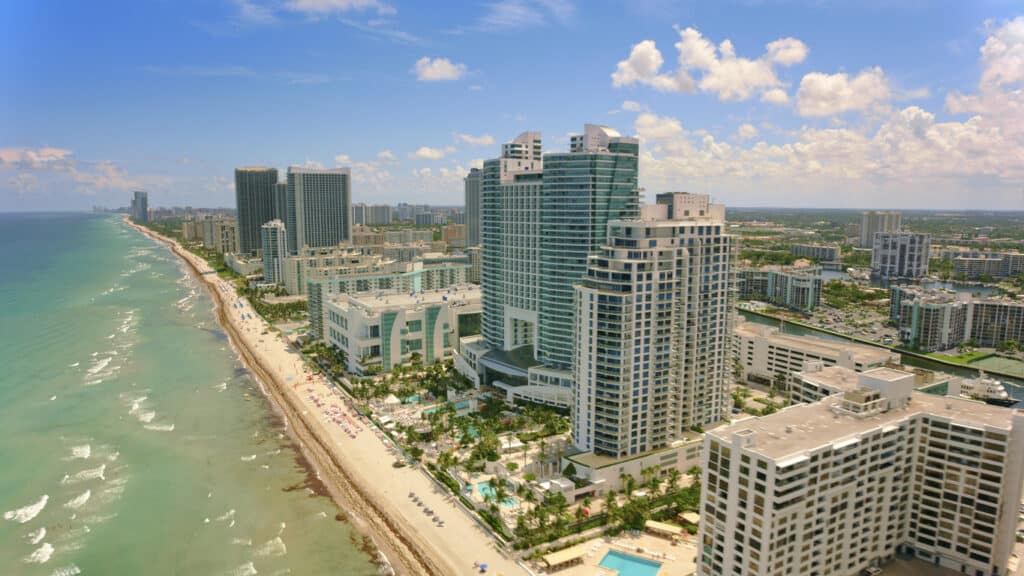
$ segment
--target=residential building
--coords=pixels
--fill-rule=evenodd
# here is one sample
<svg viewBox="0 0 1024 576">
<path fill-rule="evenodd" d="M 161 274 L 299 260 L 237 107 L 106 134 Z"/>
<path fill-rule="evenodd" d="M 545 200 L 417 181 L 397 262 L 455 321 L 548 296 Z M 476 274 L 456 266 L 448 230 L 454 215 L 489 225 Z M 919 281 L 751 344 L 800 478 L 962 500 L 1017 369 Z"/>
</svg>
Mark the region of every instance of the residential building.
<svg viewBox="0 0 1024 576">
<path fill-rule="evenodd" d="M 793 373 L 788 388 L 789 399 L 794 403 L 813 403 L 833 395 L 856 389 L 860 386 L 860 372 L 841 366 L 825 366 L 821 361 L 807 361 L 802 371 Z M 960 379 L 954 375 L 906 366 L 891 365 L 887 368 L 895 368 L 914 376 L 913 389 L 930 388 L 944 384 L 953 396 L 953 384 L 958 388 Z"/>
<path fill-rule="evenodd" d="M 318 274 L 310 274 L 305 290 L 308 295 L 310 324 L 309 333 L 314 338 L 324 338 L 325 304 L 333 295 L 388 290 L 405 293 L 414 292 L 428 292 L 466 283 L 468 265 L 447 263 L 427 266 L 422 262 L 403 263 L 383 261 L 373 265 L 341 267 Z"/>
<path fill-rule="evenodd" d="M 433 230 L 421 230 L 406 228 L 398 230 L 388 230 L 384 231 L 385 242 L 395 244 L 409 244 L 417 242 L 429 242 L 433 241 Z"/>
<path fill-rule="evenodd" d="M 448 247 L 461 248 L 466 247 L 466 226 L 462 224 L 447 224 L 441 228 L 441 239 Z"/>
<path fill-rule="evenodd" d="M 967 295 L 961 296 L 954 292 L 921 289 L 915 286 L 893 286 L 890 290 L 890 318 L 899 330 L 899 337 L 905 346 L 927 352 L 945 350 L 956 347 L 967 338 L 969 317 L 971 304 Z"/>
<path fill-rule="evenodd" d="M 280 216 L 280 196 L 278 188 L 278 173 L 275 168 L 255 167 L 235 168 L 235 185 L 238 237 L 238 251 L 247 255 L 257 255 L 262 248 L 261 229 L 263 224 Z"/>
<path fill-rule="evenodd" d="M 481 280 L 481 270 L 482 266 L 481 257 L 481 247 L 477 245 L 466 248 L 470 263 L 469 282 L 480 284 Z"/>
<path fill-rule="evenodd" d="M 464 180 L 465 206 L 465 223 L 467 228 L 466 239 L 466 243 L 467 247 L 480 246 L 481 238 L 480 230 L 482 171 L 477 168 L 471 168 L 469 173 Z"/>
<path fill-rule="evenodd" d="M 352 221 L 354 225 L 376 226 L 389 225 L 393 219 L 393 207 L 389 205 L 369 205 L 362 203 L 352 205 L 353 216 Z"/>
<path fill-rule="evenodd" d="M 925 562 L 970 575 L 1006 575 L 1014 544 L 1024 467 L 1024 412 L 967 400 L 912 391 L 915 375 L 885 367 L 859 374 L 856 386 L 811 404 L 797 404 L 768 416 L 750 418 L 707 432 L 704 442 L 698 565 L 699 576 L 731 575 L 822 574 L 854 576 L 901 556 L 913 556 Z"/>
<path fill-rule="evenodd" d="M 133 192 L 130 207 L 130 214 L 131 220 L 137 223 L 146 223 L 149 221 L 148 198 L 148 192 L 138 190 Z"/>
<path fill-rule="evenodd" d="M 1012 340 L 1019 343 L 1024 342 L 1024 301 L 1005 298 L 996 298 L 972 299 L 967 322 L 968 340 L 973 339 L 979 346 L 994 347 L 1004 342 Z"/>
<path fill-rule="evenodd" d="M 885 279 L 908 278 L 919 278 L 928 274 L 930 239 L 930 234 L 903 232 L 879 232 L 874 235 L 874 243 L 872 249 L 872 276 Z"/>
<path fill-rule="evenodd" d="M 677 211 L 671 219 L 669 196 L 659 195 L 659 203 L 642 207 L 639 219 L 609 221 L 606 243 L 599 252 L 590 256 L 586 276 L 575 285 L 575 349 L 574 368 L 575 395 L 572 411 L 573 440 L 578 449 L 613 458 L 624 458 L 672 445 L 692 427 L 710 425 L 722 421 L 730 411 L 729 383 L 731 326 L 733 319 L 732 237 L 726 234 L 724 219 L 704 215 L 707 210 Z M 702 196 L 704 209 L 709 205 L 707 196 Z M 679 194 L 690 201 L 696 195 Z"/>
<path fill-rule="evenodd" d="M 306 248 L 320 248 L 336 246 L 352 240 L 351 176 L 349 168 L 323 169 L 314 169 L 292 166 L 287 172 L 287 218 L 285 224 L 288 235 L 288 247 L 294 255 Z"/>
<path fill-rule="evenodd" d="M 734 355 L 743 373 L 743 379 L 753 382 L 770 383 L 781 377 L 787 379 L 793 372 L 801 371 L 807 361 L 820 361 L 826 366 L 839 365 L 859 372 L 891 364 L 899 364 L 902 358 L 899 354 L 883 348 L 808 336 L 801 336 L 781 333 L 779 328 L 748 322 L 735 326 L 733 339 Z"/>
<path fill-rule="evenodd" d="M 432 226 L 444 224 L 447 222 L 447 218 L 441 214 L 433 212 L 424 212 L 424 213 L 415 214 L 414 221 L 417 226 Z"/>
<path fill-rule="evenodd" d="M 289 214 L 288 207 L 288 182 L 279 182 L 274 185 L 273 196 L 273 219 L 281 221 L 283 223 L 287 223 Z"/>
<path fill-rule="evenodd" d="M 478 333 L 480 317 L 480 291 L 478 286 L 462 284 L 425 292 L 383 291 L 354 294 L 344 294 L 331 297 L 325 304 L 325 340 L 346 353 L 348 371 L 361 375 L 375 370 L 388 371 L 395 366 L 405 364 L 417 357 L 426 365 L 450 358 L 461 337 Z"/>
<path fill-rule="evenodd" d="M 822 284 L 822 270 L 820 266 L 804 267 L 765 266 L 758 268 L 745 268 L 737 271 L 737 284 L 740 298 L 766 301 L 781 307 L 804 312 L 811 312 L 820 305 Z"/>
<path fill-rule="evenodd" d="M 841 258 L 841 251 L 839 245 L 828 245 L 793 243 L 790 247 L 790 251 L 792 255 L 803 258 L 808 258 L 820 262 L 838 262 Z"/>
<path fill-rule="evenodd" d="M 885 233 L 895 233 L 900 231 L 902 226 L 902 214 L 898 211 L 864 211 L 862 214 L 861 223 L 859 231 L 860 235 L 860 246 L 871 248 L 874 244 L 875 234 L 880 232 Z"/>
<path fill-rule="evenodd" d="M 222 254 L 239 252 L 239 233 L 236 219 L 230 218 L 209 218 L 200 222 L 202 231 L 202 239 L 204 246 Z"/>
<path fill-rule="evenodd" d="M 285 260 L 289 255 L 286 226 L 279 220 L 272 220 L 262 226 L 262 253 L 264 282 L 278 284 L 284 284 L 284 274 Z"/>
</svg>

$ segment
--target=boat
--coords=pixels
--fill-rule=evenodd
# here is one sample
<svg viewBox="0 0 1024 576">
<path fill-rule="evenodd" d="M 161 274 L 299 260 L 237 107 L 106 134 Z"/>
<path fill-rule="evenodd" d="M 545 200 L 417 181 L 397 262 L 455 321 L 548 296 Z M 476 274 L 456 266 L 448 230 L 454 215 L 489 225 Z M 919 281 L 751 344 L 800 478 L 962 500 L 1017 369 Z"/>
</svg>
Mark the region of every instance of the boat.
<svg viewBox="0 0 1024 576">
<path fill-rule="evenodd" d="M 961 383 L 960 395 L 977 400 L 983 401 L 989 404 L 1001 406 L 1010 406 L 1018 402 L 1018 400 L 1010 396 L 1006 390 L 1005 386 L 998 380 L 986 377 L 983 371 L 977 379 L 963 379 Z"/>
</svg>

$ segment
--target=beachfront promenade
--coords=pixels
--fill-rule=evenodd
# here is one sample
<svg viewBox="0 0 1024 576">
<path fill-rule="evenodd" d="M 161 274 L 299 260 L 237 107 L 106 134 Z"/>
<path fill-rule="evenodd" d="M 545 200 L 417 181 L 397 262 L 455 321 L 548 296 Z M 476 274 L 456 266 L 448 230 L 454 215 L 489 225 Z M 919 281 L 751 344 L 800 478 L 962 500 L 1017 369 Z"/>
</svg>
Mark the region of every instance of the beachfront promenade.
<svg viewBox="0 0 1024 576">
<path fill-rule="evenodd" d="M 396 454 L 390 442 L 353 410 L 337 388 L 311 374 L 310 369 L 284 338 L 253 312 L 248 302 L 238 296 L 231 284 L 217 276 L 205 260 L 178 246 L 175 251 L 198 271 L 223 307 L 227 330 L 234 346 L 242 348 L 257 360 L 273 381 L 261 383 L 274 387 L 295 410 L 283 409 L 286 416 L 298 415 L 322 447 L 331 449 L 331 459 L 344 469 L 343 474 L 368 502 L 353 502 L 352 491 L 334 485 L 331 494 L 346 493 L 350 496 L 338 502 L 359 528 L 370 531 L 375 542 L 398 572 L 427 570 L 439 574 L 479 574 L 476 562 L 488 565 L 487 574 L 525 575 L 530 573 L 496 548 L 496 543 L 474 518 L 461 509 L 452 495 L 439 487 L 417 467 L 394 468 Z M 313 457 L 322 481 L 333 482 L 335 476 L 321 469 L 327 464 Z M 381 516 L 369 522 L 361 516 Z M 419 498 L 419 505 L 410 496 L 411 492 Z M 163 237 L 164 242 L 177 244 Z M 150 231 L 139 228 L 154 237 Z"/>
</svg>

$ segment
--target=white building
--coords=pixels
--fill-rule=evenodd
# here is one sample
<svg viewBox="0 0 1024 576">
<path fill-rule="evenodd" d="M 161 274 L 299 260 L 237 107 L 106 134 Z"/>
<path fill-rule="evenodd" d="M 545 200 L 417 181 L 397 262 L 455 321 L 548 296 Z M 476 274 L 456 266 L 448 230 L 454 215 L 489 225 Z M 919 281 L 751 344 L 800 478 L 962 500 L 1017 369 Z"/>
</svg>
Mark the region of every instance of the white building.
<svg viewBox="0 0 1024 576">
<path fill-rule="evenodd" d="M 743 377 L 749 381 L 771 383 L 781 374 L 787 378 L 794 372 L 802 370 L 807 361 L 820 361 L 826 366 L 836 365 L 860 372 L 890 364 L 899 364 L 902 356 L 883 348 L 806 336 L 801 336 L 781 333 L 778 328 L 754 323 L 741 323 L 734 329 L 734 354 L 743 370 Z"/>
<path fill-rule="evenodd" d="M 859 375 L 857 387 L 812 404 L 798 404 L 769 416 L 746 419 L 706 433 L 703 452 L 703 475 L 698 573 L 702 576 L 818 574 L 852 576 L 893 559 L 897 553 L 912 556 L 968 575 L 1006 575 L 1013 546 L 1024 473 L 1024 412 L 956 398 L 943 397 L 912 391 L 913 375 L 893 369 L 878 369 Z"/>
<path fill-rule="evenodd" d="M 872 275 L 881 278 L 917 278 L 928 275 L 928 271 L 931 239 L 930 234 L 905 232 L 879 232 L 874 235 L 874 242 L 872 246 Z"/>
<path fill-rule="evenodd" d="M 868 248 L 873 246 L 875 234 L 879 232 L 891 233 L 900 231 L 902 223 L 902 214 L 898 211 L 863 211 L 860 230 L 860 246 Z"/>
<path fill-rule="evenodd" d="M 284 224 L 279 220 L 273 220 L 261 226 L 261 239 L 264 282 L 275 284 L 284 284 L 284 263 L 288 255 L 287 232 Z"/>
<path fill-rule="evenodd" d="M 480 287 L 470 284 L 461 284 L 438 290 L 410 293 L 394 291 L 336 295 L 325 303 L 325 339 L 346 353 L 348 371 L 357 374 L 365 374 L 373 366 L 387 372 L 394 366 L 408 363 L 416 354 L 425 365 L 450 358 L 462 335 L 459 329 L 470 330 L 479 326 L 480 306 Z"/>
</svg>

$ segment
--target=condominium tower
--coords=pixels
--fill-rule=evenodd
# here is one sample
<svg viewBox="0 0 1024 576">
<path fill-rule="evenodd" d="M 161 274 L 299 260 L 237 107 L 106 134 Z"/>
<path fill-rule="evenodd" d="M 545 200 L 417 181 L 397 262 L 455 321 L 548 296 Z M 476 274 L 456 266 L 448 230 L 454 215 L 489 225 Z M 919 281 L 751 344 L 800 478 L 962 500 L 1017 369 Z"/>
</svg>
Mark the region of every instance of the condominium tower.
<svg viewBox="0 0 1024 576">
<path fill-rule="evenodd" d="M 134 191 L 131 203 L 130 216 L 133 221 L 139 223 L 144 223 L 148 222 L 148 193 L 145 191 Z"/>
<path fill-rule="evenodd" d="M 273 220 L 261 226 L 262 242 L 262 253 L 264 281 L 269 283 L 280 284 L 284 283 L 284 270 L 285 260 L 289 254 L 286 227 L 280 220 Z"/>
<path fill-rule="evenodd" d="M 323 169 L 314 169 L 292 166 L 287 172 L 287 219 L 285 223 L 288 235 L 288 248 L 294 254 L 305 248 L 315 248 L 336 246 L 343 242 L 350 242 L 352 237 L 352 219 L 350 173 L 349 168 Z"/>
<path fill-rule="evenodd" d="M 480 202 L 482 178 L 482 173 L 480 169 L 476 168 L 472 168 L 464 180 L 465 204 L 465 222 L 467 229 L 466 247 L 480 246 Z"/>
<path fill-rule="evenodd" d="M 905 232 L 879 232 L 874 235 L 874 242 L 872 246 L 872 275 L 881 278 L 919 278 L 928 274 L 930 245 L 931 238 L 930 234 Z"/>
<path fill-rule="evenodd" d="M 238 229 L 238 249 L 241 254 L 256 255 L 261 249 L 261 228 L 263 224 L 279 216 L 275 207 L 275 199 L 278 181 L 278 173 L 275 168 L 253 167 L 235 168 L 235 187 Z"/>
<path fill-rule="evenodd" d="M 733 290 L 731 236 L 725 234 L 724 218 L 708 215 L 708 196 L 681 193 L 658 196 L 659 204 L 642 207 L 639 219 L 609 221 L 607 239 L 600 252 L 590 256 L 586 275 L 576 286 L 573 435 L 577 448 L 614 458 L 622 458 L 665 447 L 678 440 L 688 428 L 720 422 L 729 413 L 728 381 Z M 696 201 L 704 205 L 702 210 L 669 210 L 672 205 L 692 205 Z"/>
<path fill-rule="evenodd" d="M 860 232 L 860 246 L 867 248 L 872 247 L 875 233 L 880 232 L 897 232 L 901 230 L 902 214 L 898 211 L 863 211 Z"/>
</svg>

